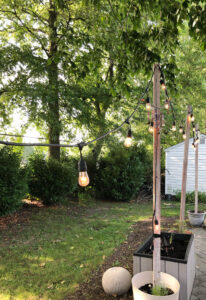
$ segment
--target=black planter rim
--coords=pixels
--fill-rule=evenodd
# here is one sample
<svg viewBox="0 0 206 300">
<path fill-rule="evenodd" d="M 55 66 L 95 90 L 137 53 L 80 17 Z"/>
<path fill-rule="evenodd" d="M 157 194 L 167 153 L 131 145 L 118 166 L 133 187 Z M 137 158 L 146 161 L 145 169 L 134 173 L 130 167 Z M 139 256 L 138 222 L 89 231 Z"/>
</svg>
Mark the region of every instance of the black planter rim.
<svg viewBox="0 0 206 300">
<path fill-rule="evenodd" d="M 173 258 L 164 256 L 161 256 L 161 260 L 175 262 L 185 264 L 187 264 L 190 250 L 194 238 L 194 234 L 187 234 L 167 232 L 161 232 L 161 235 L 168 234 L 173 234 L 178 235 L 183 237 L 186 236 L 190 236 L 185 255 L 184 259 Z M 152 258 L 152 255 L 150 254 L 141 253 L 147 246 L 147 245 L 151 243 L 153 236 L 154 235 L 150 235 L 143 244 L 141 244 L 138 248 L 133 254 L 135 256 L 143 257 L 148 258 Z"/>
</svg>

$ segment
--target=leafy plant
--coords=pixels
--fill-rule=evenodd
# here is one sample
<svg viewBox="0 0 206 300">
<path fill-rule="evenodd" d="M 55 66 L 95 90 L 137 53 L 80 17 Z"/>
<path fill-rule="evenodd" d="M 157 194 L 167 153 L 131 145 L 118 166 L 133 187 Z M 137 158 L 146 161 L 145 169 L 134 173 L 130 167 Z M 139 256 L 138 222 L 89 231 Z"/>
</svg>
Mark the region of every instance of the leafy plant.
<svg viewBox="0 0 206 300">
<path fill-rule="evenodd" d="M 10 213 L 14 211 L 21 206 L 22 201 L 21 201 L 27 192 L 27 174 L 25 168 L 20 166 L 21 160 L 20 152 L 13 152 L 12 148 L 6 147 L 0 148 L 0 167 L 1 165 L 0 172 L 0 215 Z"/>
<path fill-rule="evenodd" d="M 31 196 L 39 198 L 47 205 L 54 204 L 60 202 L 66 202 L 68 196 L 72 194 L 76 190 L 77 186 L 77 173 L 76 169 L 72 160 L 66 160 L 64 157 L 63 161 L 58 161 L 50 158 L 45 160 L 43 154 L 35 153 L 29 159 L 28 167 L 29 173 L 28 186 L 29 184 L 29 192 Z"/>
<path fill-rule="evenodd" d="M 194 191 L 192 192 L 186 193 L 186 202 L 189 203 L 194 203 L 195 199 L 195 193 Z M 198 198 L 199 202 L 204 203 L 206 203 L 206 193 L 202 192 L 198 192 Z M 177 192 L 175 196 L 176 196 L 176 200 L 179 201 L 181 200 L 181 192 Z"/>
<path fill-rule="evenodd" d="M 150 162 L 147 158 L 147 154 L 144 148 L 135 146 L 131 149 L 126 150 L 122 146 L 118 145 L 112 149 L 110 153 L 107 154 L 99 160 L 99 166 L 95 180 L 95 189 L 98 197 L 116 200 L 121 201 L 127 201 L 131 199 L 139 190 L 145 182 L 147 177 L 147 170 L 148 166 L 151 167 Z"/>
<path fill-rule="evenodd" d="M 165 288 L 161 286 L 155 286 L 153 287 L 152 288 L 152 295 L 159 296 L 164 296 L 168 295 L 168 288 Z"/>
</svg>

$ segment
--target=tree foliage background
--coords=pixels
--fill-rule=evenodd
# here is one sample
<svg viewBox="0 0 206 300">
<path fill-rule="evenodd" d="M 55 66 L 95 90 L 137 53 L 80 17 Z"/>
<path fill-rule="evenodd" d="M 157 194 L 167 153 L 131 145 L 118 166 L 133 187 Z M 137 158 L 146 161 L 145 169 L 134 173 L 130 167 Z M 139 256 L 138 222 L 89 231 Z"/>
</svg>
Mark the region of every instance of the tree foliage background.
<svg viewBox="0 0 206 300">
<path fill-rule="evenodd" d="M 33 123 L 49 143 L 59 144 L 62 138 L 67 139 L 70 143 L 93 138 L 116 126 L 125 119 L 136 105 L 140 96 L 152 74 L 153 63 L 160 62 L 164 71 L 169 92 L 174 106 L 177 125 L 184 124 L 186 115 L 187 105 L 192 103 L 196 119 L 203 133 L 205 129 L 205 54 L 205 4 L 201 1 L 189 1 L 185 0 L 165 1 L 107 0 L 97 1 L 81 0 L 75 1 L 53 0 L 10 0 L 0 0 L 0 101 L 1 123 L 2 128 L 11 121 L 12 112 L 17 108 L 28 117 L 28 125 Z M 144 105 L 141 105 L 132 122 L 133 135 L 137 142 L 143 144 L 147 149 L 151 149 L 152 137 L 147 131 L 147 121 L 152 116 L 147 116 Z M 98 167 L 98 159 L 107 154 L 112 145 L 123 141 L 127 129 L 125 126 L 120 132 L 96 143 L 86 149 Z M 172 115 L 164 112 L 166 125 L 162 131 L 162 148 L 182 141 L 182 137 L 177 133 L 171 133 Z M 49 147 L 49 155 L 55 159 L 60 159 L 60 148 Z M 162 93 L 162 104 L 165 99 Z M 152 98 L 152 90 L 148 95 Z"/>
</svg>

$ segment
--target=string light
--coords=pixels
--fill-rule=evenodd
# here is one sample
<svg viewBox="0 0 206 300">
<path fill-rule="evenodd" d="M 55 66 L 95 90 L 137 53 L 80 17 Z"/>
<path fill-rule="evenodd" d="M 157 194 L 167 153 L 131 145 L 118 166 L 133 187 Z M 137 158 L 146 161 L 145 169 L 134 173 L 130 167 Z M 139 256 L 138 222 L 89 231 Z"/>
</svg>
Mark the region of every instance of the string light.
<svg viewBox="0 0 206 300">
<path fill-rule="evenodd" d="M 149 128 L 148 129 L 150 133 L 153 133 L 154 132 L 154 128 L 153 124 L 154 126 L 153 122 L 150 122 L 149 124 Z"/>
<path fill-rule="evenodd" d="M 199 137 L 196 137 L 195 141 L 195 145 L 197 145 L 199 142 Z"/>
<path fill-rule="evenodd" d="M 193 139 L 192 148 L 196 149 L 195 148 L 195 144 Z"/>
<path fill-rule="evenodd" d="M 166 86 L 164 80 L 162 79 L 161 78 L 160 82 L 162 90 L 166 90 Z"/>
<path fill-rule="evenodd" d="M 128 131 L 127 136 L 124 142 L 124 146 L 128 148 L 132 146 L 132 134 L 131 127 Z"/>
<path fill-rule="evenodd" d="M 183 126 L 180 126 L 179 129 L 179 133 L 183 133 Z"/>
<path fill-rule="evenodd" d="M 190 114 L 190 119 L 193 123 L 195 119 L 193 114 Z"/>
<path fill-rule="evenodd" d="M 171 130 L 175 132 L 176 130 L 176 125 L 174 120 L 172 127 L 172 129 Z"/>
<path fill-rule="evenodd" d="M 166 98 L 164 105 L 165 109 L 168 110 L 170 106 L 169 100 L 167 99 Z"/>
<path fill-rule="evenodd" d="M 164 127 L 165 127 L 165 121 L 163 113 L 161 116 L 161 126 Z"/>
<path fill-rule="evenodd" d="M 194 133 L 196 129 L 195 128 L 195 124 L 193 122 L 193 129 L 192 127 L 193 131 Z"/>
<path fill-rule="evenodd" d="M 146 110 L 149 111 L 151 110 L 151 105 L 149 97 L 147 97 L 146 100 Z"/>
<path fill-rule="evenodd" d="M 78 182 L 80 186 L 85 187 L 89 184 L 90 180 L 89 182 L 89 177 L 87 171 L 87 166 L 85 161 L 83 160 L 82 155 L 82 148 L 84 148 L 80 145 L 79 144 L 80 155 L 80 159 L 78 167 L 79 171 L 79 173 Z"/>
<path fill-rule="evenodd" d="M 183 137 L 184 141 L 186 138 L 186 134 L 184 130 L 183 131 Z"/>
<path fill-rule="evenodd" d="M 157 219 L 155 217 L 155 230 L 158 231 L 159 229 L 159 224 Z"/>
<path fill-rule="evenodd" d="M 127 120 L 123 121 L 119 126 L 108 131 L 102 135 L 89 141 L 76 144 L 60 144 L 26 143 L 17 143 L 4 141 L 0 141 L 0 144 L 16 146 L 36 146 L 59 147 L 79 147 L 80 153 L 80 160 L 78 164 L 79 173 L 78 182 L 80 186 L 85 187 L 89 184 L 90 180 L 87 172 L 87 168 L 86 161 L 83 160 L 82 155 L 82 151 L 83 147 L 91 144 L 104 138 L 112 133 L 117 132 L 125 123 L 129 124 L 129 120 L 133 117 L 139 106 L 143 100 L 145 95 L 148 95 L 149 89 L 154 73 L 153 72 L 151 77 L 143 94 L 138 103 L 132 112 L 129 116 Z M 166 86 L 165 84 L 164 75 L 160 67 L 161 75 L 161 79 L 160 81 L 161 87 L 165 92 L 166 98 L 164 106 L 167 110 L 171 107 L 172 112 L 173 116 L 173 120 L 174 120 L 174 109 L 172 104 L 170 101 Z M 130 127 L 126 138 L 124 142 L 125 147 L 130 147 L 132 144 L 132 132 Z M 149 112 L 152 108 L 149 97 L 146 97 L 146 110 Z M 150 121 L 148 129 L 150 133 L 154 133 L 154 125 L 153 121 Z M 183 139 L 187 138 L 184 131 L 181 125 L 179 130 L 183 135 Z M 161 126 L 165 126 L 164 120 L 164 116 L 162 114 L 161 121 Z M 175 121 L 173 121 L 172 129 L 172 131 L 176 131 Z M 194 121 L 194 117 L 191 113 L 189 116 L 192 122 Z M 159 227 L 158 221 L 159 220 L 155 220 L 155 226 Z M 198 143 L 199 141 L 199 137 L 197 137 L 195 142 Z"/>
</svg>

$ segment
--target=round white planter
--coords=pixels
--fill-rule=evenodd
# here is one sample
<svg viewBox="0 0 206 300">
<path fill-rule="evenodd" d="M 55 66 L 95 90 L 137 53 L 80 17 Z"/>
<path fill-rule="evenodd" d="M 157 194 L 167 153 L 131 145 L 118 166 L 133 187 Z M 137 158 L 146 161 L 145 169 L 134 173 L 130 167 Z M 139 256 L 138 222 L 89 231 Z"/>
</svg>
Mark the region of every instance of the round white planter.
<svg viewBox="0 0 206 300">
<path fill-rule="evenodd" d="M 156 296 L 148 294 L 139 290 L 139 288 L 147 284 L 152 283 L 153 276 L 153 272 L 151 271 L 147 271 L 139 273 L 138 273 L 133 276 L 132 280 L 132 284 L 133 294 L 134 300 L 177 300 L 179 299 L 179 295 L 180 285 L 177 279 L 173 277 L 173 276 L 166 273 L 161 272 L 160 275 L 160 282 L 161 286 L 169 288 L 174 292 L 174 294 L 166 296 Z"/>
<path fill-rule="evenodd" d="M 194 211 L 188 211 L 188 215 L 189 221 L 192 226 L 202 226 L 202 225 L 204 221 L 205 216 L 205 212 L 194 213 Z"/>
</svg>

